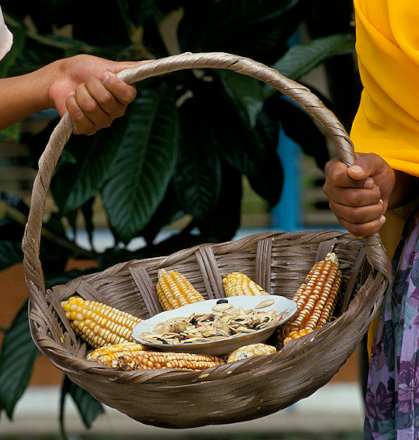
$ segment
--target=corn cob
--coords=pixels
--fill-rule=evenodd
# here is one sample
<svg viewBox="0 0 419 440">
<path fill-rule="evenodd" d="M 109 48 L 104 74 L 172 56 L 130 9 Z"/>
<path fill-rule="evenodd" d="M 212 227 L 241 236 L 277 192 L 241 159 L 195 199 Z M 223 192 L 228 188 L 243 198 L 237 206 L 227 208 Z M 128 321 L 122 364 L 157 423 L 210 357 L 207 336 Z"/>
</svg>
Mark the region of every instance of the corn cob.
<svg viewBox="0 0 419 440">
<path fill-rule="evenodd" d="M 117 344 L 125 342 L 134 342 L 131 336 L 134 326 L 141 321 L 141 319 L 107 305 L 94 301 L 84 300 L 79 297 L 72 297 L 66 301 L 62 301 L 62 305 L 71 326 L 77 334 L 94 348 L 102 347 L 106 345 Z"/>
<path fill-rule="evenodd" d="M 112 362 L 122 356 L 133 353 L 136 353 L 143 350 L 146 350 L 146 347 L 138 343 L 134 342 L 123 342 L 125 343 L 109 345 L 97 348 L 86 355 L 86 359 L 90 360 L 94 360 L 108 366 L 112 366 Z"/>
<path fill-rule="evenodd" d="M 273 346 L 262 343 L 256 343 L 241 347 L 231 353 L 228 357 L 227 361 L 228 363 L 249 358 L 255 356 L 275 353 L 277 349 Z"/>
<path fill-rule="evenodd" d="M 284 339 L 283 344 L 284 345 L 285 345 L 292 340 L 297 339 L 308 334 L 312 332 L 314 330 L 307 329 L 303 329 L 298 331 L 293 331 Z"/>
<path fill-rule="evenodd" d="M 158 274 L 158 280 L 156 285 L 156 289 L 159 301 L 164 311 L 175 309 L 188 304 L 206 300 L 192 285 L 185 276 L 178 272 L 172 270 L 168 271 L 164 269 L 159 269 Z"/>
<path fill-rule="evenodd" d="M 312 331 L 324 325 L 332 319 L 334 308 L 336 304 L 342 277 L 337 258 L 336 253 L 329 253 L 324 260 L 317 262 L 310 271 L 306 279 L 301 285 L 292 299 L 297 302 L 297 313 L 293 319 L 285 324 L 282 330 L 282 338 L 284 338 L 284 342 L 303 336 L 304 332 L 299 333 L 302 330 Z M 289 338 L 293 332 L 293 338 L 289 339 Z"/>
<path fill-rule="evenodd" d="M 247 276 L 239 272 L 233 272 L 226 275 L 223 279 L 223 284 L 226 296 L 229 297 L 243 295 L 269 295 L 262 288 Z"/>
<path fill-rule="evenodd" d="M 140 351 L 130 353 L 126 353 L 111 361 L 111 366 L 118 370 L 128 371 L 150 369 L 154 369 L 173 368 L 185 370 L 202 370 L 224 364 L 224 361 L 220 358 L 213 356 L 197 354 L 185 353 L 160 352 L 148 351 Z"/>
</svg>

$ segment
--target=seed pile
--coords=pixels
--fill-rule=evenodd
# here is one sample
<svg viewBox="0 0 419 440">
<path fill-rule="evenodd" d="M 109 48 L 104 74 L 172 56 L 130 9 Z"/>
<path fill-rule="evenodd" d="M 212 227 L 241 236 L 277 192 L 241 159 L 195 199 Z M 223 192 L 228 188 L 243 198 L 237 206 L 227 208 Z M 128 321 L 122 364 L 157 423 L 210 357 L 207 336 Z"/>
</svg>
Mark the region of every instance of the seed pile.
<svg viewBox="0 0 419 440">
<path fill-rule="evenodd" d="M 276 323 L 281 319 L 281 314 L 275 314 L 276 309 L 264 310 L 260 310 L 260 308 L 265 308 L 272 304 L 265 301 L 254 308 L 246 310 L 242 307 L 235 307 L 227 302 L 222 302 L 213 306 L 212 313 L 202 314 L 193 313 L 189 317 L 175 318 L 170 319 L 155 326 L 152 332 L 145 332 L 139 335 L 140 338 L 148 342 L 174 345 L 177 344 L 198 343 L 214 341 L 254 332 L 263 329 Z"/>
</svg>

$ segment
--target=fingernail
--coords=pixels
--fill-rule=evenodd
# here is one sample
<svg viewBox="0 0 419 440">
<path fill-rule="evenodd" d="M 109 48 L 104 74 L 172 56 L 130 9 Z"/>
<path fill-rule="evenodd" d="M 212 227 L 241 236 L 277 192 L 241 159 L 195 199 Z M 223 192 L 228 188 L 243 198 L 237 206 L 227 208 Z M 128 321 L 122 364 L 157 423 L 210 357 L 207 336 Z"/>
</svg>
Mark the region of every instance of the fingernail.
<svg viewBox="0 0 419 440">
<path fill-rule="evenodd" d="M 351 168 L 351 171 L 357 174 L 361 174 L 363 171 L 361 167 L 357 165 L 353 165 L 349 168 Z"/>
<path fill-rule="evenodd" d="M 374 181 L 372 180 L 374 179 L 369 178 L 367 179 L 366 180 L 364 184 L 364 188 L 367 189 L 372 189 L 375 185 Z"/>
<path fill-rule="evenodd" d="M 384 225 L 385 221 L 386 223 L 386 218 L 383 214 L 380 218 L 380 220 L 379 220 L 381 225 Z"/>
<path fill-rule="evenodd" d="M 105 73 L 102 77 L 102 83 L 104 84 L 108 81 L 110 77 L 109 73 Z"/>
</svg>

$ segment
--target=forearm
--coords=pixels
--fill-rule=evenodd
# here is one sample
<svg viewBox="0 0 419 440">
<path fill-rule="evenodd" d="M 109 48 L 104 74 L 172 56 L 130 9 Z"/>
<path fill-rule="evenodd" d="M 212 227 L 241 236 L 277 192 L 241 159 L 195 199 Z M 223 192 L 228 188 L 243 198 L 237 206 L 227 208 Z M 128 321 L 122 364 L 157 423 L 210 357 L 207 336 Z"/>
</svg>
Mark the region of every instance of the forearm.
<svg viewBox="0 0 419 440">
<path fill-rule="evenodd" d="M 0 80 L 0 129 L 3 129 L 33 114 L 46 109 L 51 108 L 48 92 L 52 79 L 52 70 L 47 65 L 46 67 L 25 75 L 11 78 L 5 78 Z"/>
</svg>

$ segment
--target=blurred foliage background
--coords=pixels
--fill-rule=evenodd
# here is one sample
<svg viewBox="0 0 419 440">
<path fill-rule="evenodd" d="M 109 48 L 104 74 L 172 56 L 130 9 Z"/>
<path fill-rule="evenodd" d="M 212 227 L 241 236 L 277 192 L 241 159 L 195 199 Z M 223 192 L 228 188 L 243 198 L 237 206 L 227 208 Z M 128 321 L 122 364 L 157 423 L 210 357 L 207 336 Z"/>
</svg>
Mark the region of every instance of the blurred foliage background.
<svg viewBox="0 0 419 440">
<path fill-rule="evenodd" d="M 169 254 L 179 249 L 206 242 L 220 242 L 232 239 L 240 226 L 244 181 L 270 208 L 277 204 L 282 192 L 283 166 L 277 152 L 279 133 L 282 129 L 321 170 L 329 157 L 327 140 L 317 124 L 300 108 L 277 92 L 253 79 L 227 71 L 207 69 L 177 72 L 137 83 L 138 95 L 123 117 L 92 137 L 72 136 L 67 144 L 52 180 L 49 211 L 45 221 L 41 257 L 48 286 L 62 283 L 86 272 L 65 270 L 69 259 L 87 258 L 96 261 L 93 270 L 100 270 L 120 261 Z M 255 59 L 298 81 L 311 70 L 324 63 L 329 97 L 310 87 L 348 128 L 358 104 L 360 86 L 354 60 L 354 33 L 351 1 L 275 0 L 114 0 L 105 2 L 94 0 L 2 0 L 2 7 L 7 25 L 14 34 L 14 47 L 0 64 L 0 77 L 27 73 L 57 59 L 83 53 L 119 60 L 155 59 L 183 52 L 227 52 Z M 29 335 L 26 306 L 4 332 L 4 339 L 0 355 L 0 407 L 11 419 L 16 404 L 26 388 L 38 353 Z M 29 204 L 14 192 L 1 191 L 0 196 L 0 271 L 22 262 L 21 242 Z M 34 132 L 23 131 L 21 123 L 0 133 L 2 141 L 13 139 L 28 146 L 27 166 L 34 169 L 58 117 L 54 112 L 46 112 L 47 123 Z M 66 379 L 62 389 L 63 396 L 70 394 L 76 403 L 86 426 L 90 426 L 103 409 L 101 405 Z M 102 205 L 115 244 L 99 253 L 94 247 L 94 207 L 98 203 Z M 80 224 L 90 237 L 90 248 L 83 249 L 74 241 Z M 163 229 L 175 223 L 182 226 L 162 241 L 155 240 Z M 146 244 L 134 250 L 126 247 L 140 236 Z"/>
</svg>

